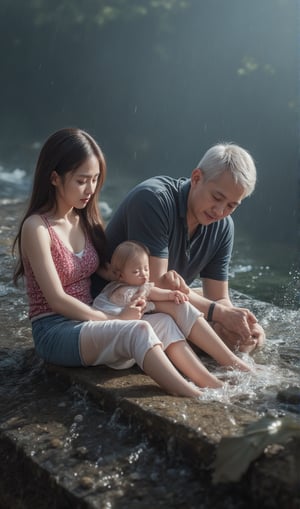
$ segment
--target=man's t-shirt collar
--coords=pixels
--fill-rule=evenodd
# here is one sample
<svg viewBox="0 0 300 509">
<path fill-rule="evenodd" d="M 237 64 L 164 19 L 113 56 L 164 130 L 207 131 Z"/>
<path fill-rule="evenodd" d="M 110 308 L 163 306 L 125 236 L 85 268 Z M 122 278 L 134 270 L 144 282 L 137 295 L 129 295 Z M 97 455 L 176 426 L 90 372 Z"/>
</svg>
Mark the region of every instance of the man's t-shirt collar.
<svg viewBox="0 0 300 509">
<path fill-rule="evenodd" d="M 183 178 L 179 180 L 179 191 L 178 195 L 179 211 L 179 216 L 182 218 L 186 218 L 187 210 L 187 204 L 188 196 L 191 185 L 191 179 L 189 178 Z"/>
</svg>

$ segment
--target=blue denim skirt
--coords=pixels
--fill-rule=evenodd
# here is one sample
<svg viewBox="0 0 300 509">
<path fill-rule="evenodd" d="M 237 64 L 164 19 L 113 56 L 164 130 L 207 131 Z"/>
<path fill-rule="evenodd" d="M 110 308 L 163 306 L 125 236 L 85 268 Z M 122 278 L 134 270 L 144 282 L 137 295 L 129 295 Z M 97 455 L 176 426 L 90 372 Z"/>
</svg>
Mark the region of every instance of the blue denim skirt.
<svg viewBox="0 0 300 509">
<path fill-rule="evenodd" d="M 81 321 L 71 320 L 61 315 L 55 314 L 36 319 L 32 323 L 32 333 L 36 352 L 41 358 L 50 363 L 68 367 L 75 367 L 84 366 L 80 354 L 80 350 L 79 339 L 82 326 L 85 322 Z"/>
</svg>

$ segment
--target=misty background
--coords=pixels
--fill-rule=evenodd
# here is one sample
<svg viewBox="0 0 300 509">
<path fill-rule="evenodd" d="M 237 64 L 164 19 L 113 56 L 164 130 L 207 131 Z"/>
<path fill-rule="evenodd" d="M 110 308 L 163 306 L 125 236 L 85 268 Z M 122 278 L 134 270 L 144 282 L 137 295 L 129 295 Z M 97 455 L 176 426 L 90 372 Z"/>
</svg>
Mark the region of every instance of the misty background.
<svg viewBox="0 0 300 509">
<path fill-rule="evenodd" d="M 108 176 L 102 197 L 113 210 L 124 194 L 136 183 L 152 175 L 188 176 L 209 147 L 219 141 L 234 141 L 249 150 L 256 162 L 258 173 L 257 189 L 235 213 L 236 237 L 232 274 L 236 288 L 282 304 L 290 287 L 292 293 L 288 297 L 293 305 L 299 297 L 299 83 L 300 9 L 297 0 L 99 0 L 0 0 L 1 77 L 0 84 L 0 175 L 8 172 L 17 177 L 19 168 L 30 177 L 41 145 L 53 131 L 65 126 L 77 126 L 87 131 L 95 137 L 105 153 L 108 165 Z M 5 194 L 14 195 L 13 178 L 6 178 Z M 275 299 L 274 294 L 284 287 L 283 294 Z"/>
</svg>

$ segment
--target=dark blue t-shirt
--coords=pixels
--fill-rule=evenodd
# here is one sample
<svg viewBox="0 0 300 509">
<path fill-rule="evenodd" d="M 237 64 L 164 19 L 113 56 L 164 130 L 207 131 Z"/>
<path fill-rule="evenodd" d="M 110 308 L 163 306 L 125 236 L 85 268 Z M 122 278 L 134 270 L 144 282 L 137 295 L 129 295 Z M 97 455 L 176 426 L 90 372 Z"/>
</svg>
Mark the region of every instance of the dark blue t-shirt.
<svg viewBox="0 0 300 509">
<path fill-rule="evenodd" d="M 160 176 L 151 178 L 139 184 L 129 192 L 112 217 L 106 229 L 109 258 L 117 245 L 125 240 L 134 240 L 144 243 L 149 249 L 152 256 L 163 258 L 168 258 L 168 269 L 174 269 L 184 278 L 187 284 L 191 284 L 194 279 L 199 277 L 223 281 L 228 281 L 228 270 L 233 246 L 234 228 L 233 222 L 230 216 L 207 226 L 199 225 L 191 238 L 189 238 L 186 220 L 187 199 L 191 184 L 189 178 L 182 178 L 178 179 L 166 176 Z"/>
</svg>

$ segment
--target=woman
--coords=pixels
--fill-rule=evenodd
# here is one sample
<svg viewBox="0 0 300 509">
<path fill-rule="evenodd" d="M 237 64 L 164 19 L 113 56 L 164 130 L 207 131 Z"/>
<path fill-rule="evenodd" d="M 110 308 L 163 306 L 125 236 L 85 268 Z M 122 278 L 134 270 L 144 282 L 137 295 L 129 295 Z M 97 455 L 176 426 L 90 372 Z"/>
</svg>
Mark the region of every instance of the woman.
<svg viewBox="0 0 300 509">
<path fill-rule="evenodd" d="M 32 323 L 32 332 L 36 350 L 39 356 L 51 363 L 67 366 L 86 366 L 104 364 L 119 369 L 132 366 L 135 362 L 167 392 L 178 395 L 196 397 L 201 395 L 200 388 L 204 376 L 206 386 L 217 387 L 223 384 L 214 376 L 209 373 L 191 349 L 171 317 L 164 314 L 155 314 L 141 320 L 145 305 L 145 299 L 137 299 L 129 305 L 116 317 L 92 307 L 91 286 L 91 275 L 98 270 L 103 274 L 104 264 L 105 235 L 98 207 L 98 196 L 106 175 L 106 165 L 103 153 L 93 138 L 84 131 L 73 128 L 64 128 L 52 134 L 43 146 L 37 163 L 30 201 L 12 248 L 18 247 L 19 257 L 14 274 L 14 282 L 24 275 L 29 303 L 29 317 Z M 196 384 L 191 384 L 177 371 L 176 367 Z M 164 341 L 167 346 L 164 352 Z"/>
</svg>

